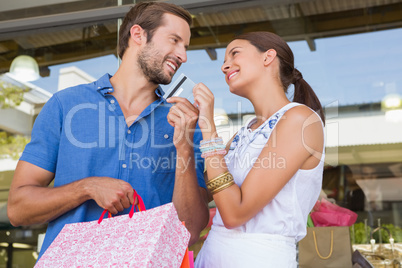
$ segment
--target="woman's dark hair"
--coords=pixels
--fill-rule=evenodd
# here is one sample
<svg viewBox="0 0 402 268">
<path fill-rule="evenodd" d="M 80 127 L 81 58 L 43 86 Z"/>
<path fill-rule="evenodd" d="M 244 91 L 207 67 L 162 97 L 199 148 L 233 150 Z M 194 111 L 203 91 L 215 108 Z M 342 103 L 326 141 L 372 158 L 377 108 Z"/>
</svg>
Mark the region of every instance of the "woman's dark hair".
<svg viewBox="0 0 402 268">
<path fill-rule="evenodd" d="M 188 11 L 181 7 L 173 4 L 162 2 L 141 2 L 132 7 L 129 12 L 125 15 L 124 19 L 120 27 L 119 34 L 119 38 L 118 53 L 120 58 L 122 58 L 128 46 L 128 41 L 130 37 L 130 30 L 132 26 L 136 24 L 142 27 L 145 31 L 147 35 L 147 42 L 150 42 L 156 29 L 164 24 L 164 18 L 163 16 L 166 12 L 177 16 L 185 20 L 190 26 L 192 23 L 192 19 L 191 15 Z"/>
<path fill-rule="evenodd" d="M 302 75 L 294 66 L 294 56 L 292 51 L 286 42 L 282 38 L 275 34 L 270 32 L 249 32 L 236 36 L 233 40 L 239 39 L 248 41 L 260 51 L 265 52 L 270 49 L 274 49 L 276 51 L 280 64 L 280 79 L 284 90 L 286 94 L 290 84 L 294 84 L 295 88 L 293 100 L 295 102 L 301 103 L 306 105 L 318 113 L 325 124 L 325 116 L 320 101 L 309 84 L 304 80 Z"/>
</svg>

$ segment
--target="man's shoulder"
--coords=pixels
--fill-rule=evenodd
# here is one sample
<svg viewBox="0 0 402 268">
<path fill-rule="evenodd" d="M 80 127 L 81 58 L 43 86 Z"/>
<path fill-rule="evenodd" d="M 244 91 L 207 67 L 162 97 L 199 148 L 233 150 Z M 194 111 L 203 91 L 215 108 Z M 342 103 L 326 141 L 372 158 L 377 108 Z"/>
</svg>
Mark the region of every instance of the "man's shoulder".
<svg viewBox="0 0 402 268">
<path fill-rule="evenodd" d="M 53 94 L 56 96 L 60 98 L 63 98 L 76 97 L 76 95 L 80 95 L 83 93 L 95 93 L 96 91 L 96 87 L 94 82 L 86 84 L 81 84 L 74 86 L 69 87 L 61 90 Z"/>
<path fill-rule="evenodd" d="M 80 84 L 68 87 L 59 91 L 54 94 L 56 96 L 60 99 L 75 99 L 86 98 L 92 96 L 94 96 L 99 97 L 101 88 L 102 89 L 107 89 L 111 87 L 109 79 L 110 79 L 110 75 L 109 74 L 105 74 L 97 80 L 93 81 L 94 82 Z"/>
<path fill-rule="evenodd" d="M 76 105 L 84 103 L 97 103 L 103 99 L 100 93 L 97 89 L 95 82 L 92 83 L 76 85 L 59 91 L 52 96 L 57 99 L 61 106 L 65 107 L 67 106 Z"/>
</svg>

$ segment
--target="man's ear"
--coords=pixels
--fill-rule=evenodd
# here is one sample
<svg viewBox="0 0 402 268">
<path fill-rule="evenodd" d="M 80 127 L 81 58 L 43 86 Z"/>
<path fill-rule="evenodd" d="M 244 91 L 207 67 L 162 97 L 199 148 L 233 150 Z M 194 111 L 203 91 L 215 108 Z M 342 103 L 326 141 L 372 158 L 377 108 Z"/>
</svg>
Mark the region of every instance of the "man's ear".
<svg viewBox="0 0 402 268">
<path fill-rule="evenodd" d="M 132 26 L 130 30 L 130 37 L 136 44 L 141 45 L 143 41 L 145 38 L 145 32 L 142 27 L 137 24 L 136 24 Z"/>
<path fill-rule="evenodd" d="M 267 50 L 264 54 L 264 65 L 266 66 L 270 64 L 276 57 L 277 53 L 274 49 L 271 49 Z"/>
</svg>

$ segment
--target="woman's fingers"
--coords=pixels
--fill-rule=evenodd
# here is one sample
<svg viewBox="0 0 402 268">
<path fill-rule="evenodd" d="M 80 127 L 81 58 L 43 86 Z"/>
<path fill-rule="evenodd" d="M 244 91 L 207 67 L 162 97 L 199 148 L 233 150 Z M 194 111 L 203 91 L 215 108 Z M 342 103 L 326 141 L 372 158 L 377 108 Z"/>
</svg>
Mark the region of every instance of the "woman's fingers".
<svg viewBox="0 0 402 268">
<path fill-rule="evenodd" d="M 186 99 L 182 98 L 172 97 L 173 98 L 169 98 L 169 101 L 177 103 L 175 105 L 170 108 L 169 114 L 176 115 L 176 116 L 181 118 L 186 122 L 192 121 L 196 121 L 198 118 L 199 110 L 195 107 Z M 169 118 L 173 120 L 172 116 Z"/>
<path fill-rule="evenodd" d="M 210 89 L 204 84 L 202 83 L 200 83 L 195 86 L 194 86 L 193 90 L 193 94 L 195 92 L 201 92 L 212 98 L 214 98 L 214 96 Z"/>
<path fill-rule="evenodd" d="M 187 99 L 180 97 L 172 97 L 167 99 L 167 102 L 171 103 L 175 103 L 176 104 L 172 107 L 177 107 L 175 108 L 181 107 L 181 110 L 187 114 L 191 114 L 192 112 L 197 113 L 198 113 L 198 111 L 196 107 L 190 103 Z"/>
</svg>

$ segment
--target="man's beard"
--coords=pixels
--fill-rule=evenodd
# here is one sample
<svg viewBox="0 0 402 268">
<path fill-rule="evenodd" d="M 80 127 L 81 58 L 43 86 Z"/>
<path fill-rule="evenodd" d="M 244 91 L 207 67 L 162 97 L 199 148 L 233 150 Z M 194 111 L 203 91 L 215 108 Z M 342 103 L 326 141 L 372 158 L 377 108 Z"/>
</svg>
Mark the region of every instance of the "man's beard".
<svg viewBox="0 0 402 268">
<path fill-rule="evenodd" d="M 155 50 L 153 46 L 151 41 L 140 53 L 137 61 L 141 68 L 144 74 L 148 81 L 157 84 L 169 84 L 172 78 L 170 75 L 166 75 L 164 71 L 163 65 L 166 60 L 166 56 L 162 62 L 159 61 L 162 57 L 159 52 Z"/>
</svg>

